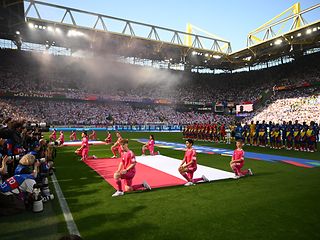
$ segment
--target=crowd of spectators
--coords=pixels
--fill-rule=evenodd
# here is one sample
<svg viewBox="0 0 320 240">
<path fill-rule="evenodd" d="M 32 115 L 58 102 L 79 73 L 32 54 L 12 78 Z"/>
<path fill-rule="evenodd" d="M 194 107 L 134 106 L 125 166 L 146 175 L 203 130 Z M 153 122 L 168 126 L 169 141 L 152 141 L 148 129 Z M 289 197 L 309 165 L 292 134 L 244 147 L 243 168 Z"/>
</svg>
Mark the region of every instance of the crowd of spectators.
<svg viewBox="0 0 320 240">
<path fill-rule="evenodd" d="M 44 54 L 11 50 L 0 50 L 0 56 L 4 61 L 0 61 L 0 96 L 8 92 L 27 94 L 62 94 L 64 99 L 46 100 L 35 100 L 16 98 L 2 98 L 0 102 L 1 115 L 5 117 L 10 116 L 16 119 L 22 118 L 34 122 L 44 122 L 55 125 L 99 125 L 122 124 L 150 124 L 154 123 L 175 124 L 189 124 L 195 122 L 219 122 L 223 123 L 234 120 L 232 116 L 218 115 L 211 111 L 201 113 L 192 109 L 177 109 L 177 105 L 199 102 L 206 103 L 228 103 L 253 102 L 268 90 L 272 91 L 275 86 L 285 86 L 298 84 L 302 82 L 315 83 L 320 81 L 319 75 L 320 67 L 316 64 L 319 59 L 320 55 L 308 56 L 291 63 L 263 70 L 247 72 L 219 74 L 219 75 L 179 72 L 168 70 L 158 70 L 116 62 L 109 59 L 104 61 L 100 59 L 81 59 L 64 56 L 52 56 Z M 309 121 L 319 117 L 319 104 L 310 104 L 309 97 L 316 99 L 320 92 L 311 88 L 301 90 L 294 90 L 278 92 L 270 99 L 270 104 L 261 111 L 256 112 L 246 120 L 257 120 L 261 119 L 275 122 L 292 120 Z M 158 101 L 142 101 L 143 99 L 156 100 L 163 100 L 170 104 L 164 105 L 154 104 Z M 100 101 L 80 101 L 92 97 Z"/>
<path fill-rule="evenodd" d="M 304 81 L 312 82 L 319 81 L 319 67 L 315 64 L 320 56 L 313 56 L 308 65 L 303 60 L 264 70 L 238 73 L 229 73 L 214 75 L 210 74 L 184 73 L 168 70 L 160 70 L 116 62 L 111 60 L 91 59 L 81 59 L 64 56 L 53 56 L 31 52 L 24 52 L 12 50 L 0 50 L 0 56 L 3 60 L 0 64 L 0 91 L 9 91 L 14 92 L 63 94 L 72 99 L 82 99 L 91 94 L 101 98 L 110 98 L 125 101 L 138 101 L 143 98 L 156 99 L 166 99 L 175 103 L 180 102 L 221 102 L 225 101 L 239 103 L 245 101 L 255 101 L 267 89 L 271 90 L 274 85 L 286 85 Z"/>
<path fill-rule="evenodd" d="M 265 106 L 259 111 L 254 113 L 253 116 L 249 117 L 244 120 L 250 122 L 251 120 L 256 121 L 260 121 L 264 120 L 267 122 L 271 121 L 272 122 L 277 123 L 292 121 L 297 120 L 300 122 L 320 121 L 320 89 L 314 88 L 308 88 L 306 89 L 297 89 L 289 91 L 285 91 L 277 92 L 271 97 L 270 102 L 267 102 Z"/>
<path fill-rule="evenodd" d="M 232 120 L 233 116 L 219 115 L 211 113 L 199 113 L 192 111 L 177 111 L 173 106 L 156 106 L 152 105 L 142 106 L 136 106 L 129 104 L 121 104 L 97 102 L 72 101 L 32 100 L 18 99 L 12 98 L 10 99 L 2 99 L 0 102 L 0 109 L 3 117 L 7 117 L 11 116 L 16 119 L 27 119 L 32 122 L 42 123 L 43 122 L 55 125 L 72 125 L 76 126 L 83 125 L 90 125 L 101 126 L 117 124 L 132 125 L 141 124 L 171 124 L 182 125 L 194 122 L 205 122 L 212 121 L 227 122 Z"/>
</svg>

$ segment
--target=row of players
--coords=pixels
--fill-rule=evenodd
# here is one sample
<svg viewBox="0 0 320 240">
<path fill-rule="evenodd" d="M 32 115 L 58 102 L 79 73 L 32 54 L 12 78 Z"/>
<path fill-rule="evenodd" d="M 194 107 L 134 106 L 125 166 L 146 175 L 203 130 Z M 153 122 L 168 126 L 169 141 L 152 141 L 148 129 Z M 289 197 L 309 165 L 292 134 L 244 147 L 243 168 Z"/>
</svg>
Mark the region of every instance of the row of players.
<svg viewBox="0 0 320 240">
<path fill-rule="evenodd" d="M 127 192 L 139 190 L 151 190 L 149 184 L 145 181 L 141 184 L 133 185 L 132 182 L 136 172 L 136 162 L 135 155 L 132 150 L 129 149 L 129 143 L 128 139 L 123 139 L 120 133 L 117 131 L 117 141 L 112 145 L 111 150 L 113 154 L 112 158 L 117 158 L 118 155 L 121 160 L 119 163 L 117 171 L 113 174 L 117 185 L 117 191 L 111 196 L 115 197 L 124 195 L 124 193 L 121 180 L 124 180 L 125 190 Z M 193 147 L 193 139 L 186 139 L 186 148 L 184 157 L 178 169 L 179 173 L 187 180 L 186 186 L 191 186 L 200 181 L 209 182 L 209 181 L 203 174 L 201 178 L 193 178 L 194 173 L 197 169 L 197 164 L 196 151 Z M 235 174 L 235 179 L 248 175 L 253 175 L 251 169 L 243 170 L 244 160 L 243 141 L 239 139 L 236 143 L 236 147 L 229 165 Z M 82 157 L 83 162 L 94 157 L 89 157 L 89 138 L 87 132 L 83 130 L 82 135 L 82 143 L 80 148 L 76 149 L 75 154 Z M 149 150 L 151 155 L 157 155 L 154 151 L 154 136 L 150 135 L 148 143 L 142 146 L 142 150 L 143 156 L 146 150 Z"/>
<path fill-rule="evenodd" d="M 60 134 L 58 138 L 57 137 L 57 132 L 54 128 L 50 136 L 49 137 L 50 141 L 56 142 L 56 141 L 61 145 L 64 143 L 65 139 L 63 131 L 60 131 Z M 77 136 L 76 131 L 73 130 L 70 135 L 69 137 L 70 141 L 78 141 L 78 140 Z M 88 139 L 91 140 L 97 140 L 97 136 L 95 131 L 93 130 L 92 129 L 92 133 L 88 135 Z M 110 132 L 108 130 L 107 133 L 107 137 L 105 138 L 105 142 L 109 144 L 112 142 L 112 136 Z"/>
<path fill-rule="evenodd" d="M 159 152 L 154 152 L 154 145 L 155 143 L 154 136 L 150 134 L 150 138 L 147 144 L 142 146 L 142 155 L 145 155 L 145 151 L 147 150 L 149 151 L 151 155 L 159 154 Z M 58 145 L 63 145 L 64 141 L 65 141 L 64 132 L 60 130 L 60 134 L 57 140 L 57 134 L 55 128 L 49 137 L 50 141 L 58 143 Z M 116 158 L 117 152 L 121 151 L 121 147 L 119 143 L 119 142 L 122 138 L 119 132 L 117 132 L 116 135 L 118 139 L 115 144 L 111 147 L 111 150 L 113 154 L 112 158 Z M 81 136 L 83 141 L 85 140 L 86 142 L 85 144 L 89 146 L 89 140 L 97 140 L 96 132 L 93 129 L 92 132 L 89 136 L 85 130 L 85 139 L 84 137 L 83 132 Z M 106 144 L 111 144 L 112 142 L 112 136 L 110 131 L 107 131 L 107 135 L 105 139 Z M 71 141 L 77 141 L 77 138 L 76 131 L 73 130 L 70 135 L 70 137 L 69 137 Z M 88 147 L 84 152 L 88 151 Z M 85 158 L 87 157 L 85 153 Z M 93 157 L 95 158 L 94 154 Z"/>
<path fill-rule="evenodd" d="M 186 126 L 183 131 L 184 138 L 190 138 L 199 140 L 212 141 L 216 142 L 221 141 L 228 143 L 234 140 L 242 139 L 245 144 L 264 147 L 268 146 L 275 149 L 285 148 L 289 150 L 293 149 L 297 151 L 308 151 L 313 152 L 317 150 L 317 142 L 319 139 L 319 126 L 314 122 L 312 120 L 308 126 L 305 122 L 301 124 L 297 121 L 293 125 L 291 121 L 287 123 L 283 121 L 283 124 L 274 124 L 270 121 L 268 125 L 264 120 L 261 124 L 258 120 L 255 124 L 252 120 L 251 124 L 246 123 L 242 126 L 239 122 L 236 126 L 231 124 L 227 130 L 224 125 L 212 124 L 195 124 Z"/>
</svg>

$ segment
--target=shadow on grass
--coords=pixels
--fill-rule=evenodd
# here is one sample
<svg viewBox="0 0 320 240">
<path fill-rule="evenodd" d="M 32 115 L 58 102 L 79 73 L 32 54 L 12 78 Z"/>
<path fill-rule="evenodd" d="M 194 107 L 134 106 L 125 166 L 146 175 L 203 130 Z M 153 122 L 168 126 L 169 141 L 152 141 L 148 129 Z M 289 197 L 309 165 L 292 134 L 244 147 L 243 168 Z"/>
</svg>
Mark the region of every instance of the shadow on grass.
<svg viewBox="0 0 320 240">
<path fill-rule="evenodd" d="M 43 239 L 48 240 L 52 239 L 57 240 L 66 230 L 65 222 L 63 221 L 59 212 L 58 211 L 55 215 L 54 210 L 53 202 L 47 202 L 44 206 L 44 211 L 39 213 L 34 213 L 30 210 L 27 210 L 21 214 L 3 217 L 4 218 L 0 218 L 1 233 L 1 240 L 24 239 Z"/>
<path fill-rule="evenodd" d="M 147 207 L 143 205 L 132 207 L 128 212 L 128 208 L 124 211 L 116 213 L 96 214 L 85 217 L 77 220 L 78 227 L 86 240 L 95 239 L 114 239 L 112 238 L 121 239 L 145 239 L 149 233 L 157 231 L 159 228 L 157 225 L 149 223 L 147 218 L 144 215 L 142 223 L 138 215 L 142 211 L 144 211 Z M 120 198 L 123 200 L 125 198 Z M 151 236 L 148 238 L 152 238 Z"/>
</svg>

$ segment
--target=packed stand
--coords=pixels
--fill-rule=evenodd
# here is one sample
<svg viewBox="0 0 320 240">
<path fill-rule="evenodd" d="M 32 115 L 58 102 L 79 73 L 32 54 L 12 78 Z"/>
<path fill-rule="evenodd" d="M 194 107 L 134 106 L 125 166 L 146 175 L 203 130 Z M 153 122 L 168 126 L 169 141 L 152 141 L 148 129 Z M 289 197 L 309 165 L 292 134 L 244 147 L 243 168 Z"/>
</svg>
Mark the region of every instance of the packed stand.
<svg viewBox="0 0 320 240">
<path fill-rule="evenodd" d="M 58 56 L 12 50 L 0 50 L 0 56 L 3 60 L 0 64 L 0 91 L 20 92 L 42 94 L 62 94 L 71 99 L 82 99 L 93 95 L 101 99 L 110 99 L 122 101 L 139 101 L 143 99 L 165 99 L 174 103 L 189 102 L 232 102 L 239 103 L 245 101 L 255 101 L 267 90 L 271 90 L 276 85 L 283 85 L 294 84 L 301 81 L 314 82 L 320 81 L 319 76 L 320 69 L 315 62 L 319 62 L 320 55 L 310 56 L 305 57 L 295 62 L 263 70 L 247 72 L 218 74 L 219 75 L 182 72 L 170 70 L 160 70 L 116 62 L 112 59 L 79 59 L 74 57 Z"/>
<path fill-rule="evenodd" d="M 288 91 L 275 92 L 275 93 L 270 100 L 270 104 L 266 104 L 266 106 L 259 111 L 255 112 L 253 116 L 246 118 L 245 121 L 260 121 L 264 120 L 268 122 L 270 121 L 276 123 L 292 121 L 298 120 L 300 122 L 307 122 L 320 120 L 320 89 L 314 88 L 309 88 L 305 89 L 299 89 Z"/>
<path fill-rule="evenodd" d="M 219 115 L 212 113 L 199 113 L 192 111 L 177 111 L 174 107 L 168 106 L 135 106 L 128 104 L 100 103 L 92 102 L 60 101 L 38 100 L 6 99 L 0 99 L 0 107 L 1 113 L 4 118 L 11 116 L 15 119 L 26 119 L 31 122 L 35 122 L 39 123 L 43 122 L 54 125 L 76 126 L 83 125 L 105 126 L 108 125 L 138 125 L 159 124 L 182 125 L 188 124 L 194 122 L 199 122 L 218 121 L 227 122 L 234 118 L 231 116 Z"/>
</svg>

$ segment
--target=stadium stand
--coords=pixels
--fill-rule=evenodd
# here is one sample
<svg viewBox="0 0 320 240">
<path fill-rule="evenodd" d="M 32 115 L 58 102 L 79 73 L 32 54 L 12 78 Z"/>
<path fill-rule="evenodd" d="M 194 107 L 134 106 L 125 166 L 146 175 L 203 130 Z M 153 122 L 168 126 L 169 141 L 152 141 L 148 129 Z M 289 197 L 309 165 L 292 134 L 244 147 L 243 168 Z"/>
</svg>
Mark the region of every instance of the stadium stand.
<svg viewBox="0 0 320 240">
<path fill-rule="evenodd" d="M 214 75 L 193 73 L 178 73 L 174 71 L 157 70 L 115 62 L 109 59 L 107 63 L 117 71 L 110 73 L 110 69 L 98 72 L 106 63 L 97 62 L 94 58 L 90 63 L 87 59 L 85 68 L 83 59 L 64 56 L 50 56 L 43 54 L 11 50 L 1 50 L 0 55 L 3 60 L 0 65 L 1 113 L 3 117 L 11 117 L 36 122 L 45 122 L 56 125 L 89 125 L 158 123 L 177 124 L 189 124 L 193 122 L 217 122 L 226 123 L 234 120 L 234 114 L 219 115 L 211 111 L 200 111 L 191 104 L 198 103 L 207 106 L 213 103 L 220 103 L 226 106 L 230 103 L 235 104 L 248 101 L 258 104 L 263 93 L 274 91 L 274 95 L 264 103 L 245 121 L 262 120 L 277 122 L 285 120 L 308 122 L 312 120 L 316 121 L 309 110 L 313 110 L 314 116 L 319 116 L 319 108 L 316 99 L 319 94 L 318 88 L 320 68 L 317 64 L 320 54 L 315 54 L 301 58 L 294 62 L 258 71 Z M 166 79 L 158 77 L 164 75 Z"/>
</svg>

